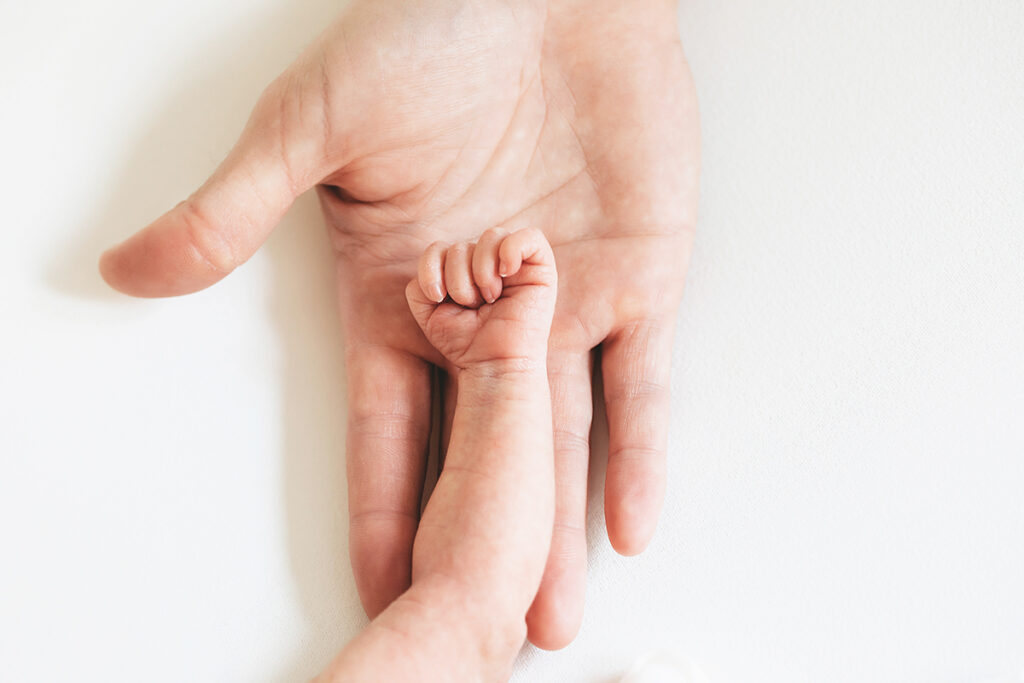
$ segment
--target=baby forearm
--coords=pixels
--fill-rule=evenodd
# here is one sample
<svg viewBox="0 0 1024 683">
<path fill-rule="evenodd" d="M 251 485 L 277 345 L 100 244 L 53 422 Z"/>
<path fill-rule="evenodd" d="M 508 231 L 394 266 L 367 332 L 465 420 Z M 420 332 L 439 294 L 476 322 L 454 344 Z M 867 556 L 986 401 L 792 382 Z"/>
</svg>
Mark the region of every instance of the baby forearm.
<svg viewBox="0 0 1024 683">
<path fill-rule="evenodd" d="M 462 590 L 481 594 L 474 597 L 489 601 L 489 607 L 507 616 L 524 616 L 539 584 L 550 542 L 553 513 L 553 463 L 549 389 L 544 362 L 491 365 L 461 372 L 458 378 L 458 396 L 451 437 L 441 477 L 421 520 L 413 557 L 413 582 L 429 576 L 455 577 Z M 446 552 L 421 551 L 445 546 Z"/>
<path fill-rule="evenodd" d="M 489 366 L 485 371 L 462 371 L 451 439 L 442 474 L 421 520 L 414 550 L 412 587 L 375 619 L 371 625 L 346 647 L 322 678 L 323 683 L 348 680 L 418 681 L 423 680 L 488 681 L 505 679 L 526 634 L 525 615 L 540 581 L 550 542 L 553 511 L 553 463 L 549 390 L 544 364 L 527 367 Z"/>
<path fill-rule="evenodd" d="M 525 628 L 514 628 L 473 609 L 472 598 L 442 581 L 419 581 L 398 598 L 352 641 L 344 649 L 314 683 L 333 683 L 383 681 L 390 683 L 419 683 L 423 681 L 479 682 L 500 681 L 508 678 L 512 661 L 525 636 Z"/>
</svg>

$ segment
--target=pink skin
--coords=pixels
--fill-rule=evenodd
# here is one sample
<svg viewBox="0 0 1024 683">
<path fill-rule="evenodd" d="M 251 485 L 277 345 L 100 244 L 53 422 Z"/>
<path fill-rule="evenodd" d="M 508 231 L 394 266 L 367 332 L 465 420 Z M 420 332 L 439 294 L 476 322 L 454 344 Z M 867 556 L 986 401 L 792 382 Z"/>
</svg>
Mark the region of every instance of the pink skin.
<svg viewBox="0 0 1024 683">
<path fill-rule="evenodd" d="M 427 339 L 458 372 L 460 388 L 445 465 L 419 526 L 413 554 L 412 585 L 342 651 L 319 680 L 323 681 L 379 680 L 392 681 L 451 680 L 505 680 L 526 635 L 526 615 L 541 580 L 549 548 L 554 514 L 554 477 L 550 401 L 546 370 L 547 343 L 555 301 L 556 277 L 552 252 L 541 231 L 529 229 L 506 235 L 493 230 L 477 244 L 431 245 L 419 262 L 419 275 L 405 289 L 410 309 Z M 479 302 L 466 307 L 437 293 L 443 288 Z M 471 292 L 483 289 L 495 293 L 491 304 Z M 474 269 L 463 267 L 468 252 L 473 254 Z"/>
<path fill-rule="evenodd" d="M 412 313 L 428 340 L 444 357 L 451 372 L 455 375 L 482 362 L 503 361 L 507 364 L 545 361 L 550 321 L 555 302 L 554 256 L 544 234 L 536 229 L 523 229 L 510 235 L 500 230 L 486 231 L 479 244 L 459 243 L 446 248 L 440 243 L 431 244 L 419 262 L 417 278 L 408 283 L 406 294 Z M 451 299 L 451 303 L 442 301 L 446 295 Z"/>
<path fill-rule="evenodd" d="M 583 610 L 586 563 L 585 523 L 593 358 L 601 361 L 609 429 L 605 514 L 610 542 L 621 554 L 641 553 L 654 533 L 664 490 L 670 351 L 696 217 L 699 157 L 698 124 L 693 84 L 677 37 L 674 3 L 664 0 L 422 0 L 353 0 L 339 19 L 264 92 L 235 148 L 207 182 L 190 198 L 102 257 L 100 270 L 112 287 L 137 296 L 176 296 L 210 286 L 252 256 L 299 193 L 317 186 L 337 261 L 337 290 L 344 328 L 349 400 L 347 457 L 353 573 L 366 611 L 373 617 L 409 587 L 430 425 L 431 365 L 453 369 L 421 333 L 406 306 L 405 289 L 427 244 L 459 243 L 495 226 L 508 231 L 529 225 L 544 231 L 557 259 L 560 283 L 546 359 L 553 409 L 557 489 L 552 548 L 544 578 L 528 618 L 530 641 L 546 649 L 565 646 L 577 632 Z M 492 268 L 478 246 L 430 267 L 455 272 Z M 497 296 L 495 277 L 484 274 L 474 290 L 454 288 L 453 300 L 477 305 L 476 297 Z M 442 377 L 446 411 L 443 439 L 449 433 L 456 392 L 452 376 Z M 448 292 L 447 277 L 433 279 Z"/>
</svg>

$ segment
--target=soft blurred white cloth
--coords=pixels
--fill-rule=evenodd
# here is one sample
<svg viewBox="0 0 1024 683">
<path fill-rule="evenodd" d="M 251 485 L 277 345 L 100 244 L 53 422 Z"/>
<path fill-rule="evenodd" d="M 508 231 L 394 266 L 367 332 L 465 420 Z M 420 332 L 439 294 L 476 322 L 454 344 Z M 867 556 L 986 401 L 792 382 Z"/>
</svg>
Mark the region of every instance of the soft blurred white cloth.
<svg viewBox="0 0 1024 683">
<path fill-rule="evenodd" d="M 641 656 L 619 683 L 712 683 L 696 664 L 687 658 L 674 655 L 665 651 L 654 651 Z M 1024 670 L 1017 673 L 974 681 L 974 683 L 1024 683 Z"/>
<path fill-rule="evenodd" d="M 1024 669 L 1016 674 L 1011 674 L 994 678 L 989 678 L 975 682 L 978 683 L 1024 683 Z"/>
<path fill-rule="evenodd" d="M 622 679 L 620 683 L 710 683 L 698 666 L 688 659 L 676 656 L 664 651 L 654 651 L 640 657 L 634 665 Z"/>
</svg>

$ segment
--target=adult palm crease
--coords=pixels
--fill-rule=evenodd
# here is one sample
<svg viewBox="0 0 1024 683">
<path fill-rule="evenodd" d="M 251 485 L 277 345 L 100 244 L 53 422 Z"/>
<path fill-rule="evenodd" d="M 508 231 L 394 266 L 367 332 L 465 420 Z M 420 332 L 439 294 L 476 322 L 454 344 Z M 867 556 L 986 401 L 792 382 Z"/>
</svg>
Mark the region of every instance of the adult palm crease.
<svg viewBox="0 0 1024 683">
<path fill-rule="evenodd" d="M 545 574 L 527 619 L 530 640 L 546 649 L 564 646 L 576 635 L 582 617 L 586 566 L 585 520 L 594 349 L 599 347 L 609 428 L 605 513 L 610 542 L 623 555 L 641 552 L 652 537 L 663 498 L 671 347 L 696 215 L 699 157 L 697 110 L 693 86 L 677 35 L 674 2 L 629 3 L 556 0 L 545 2 L 358 0 L 264 92 L 237 144 L 215 173 L 194 195 L 101 258 L 102 275 L 117 289 L 138 296 L 180 295 L 210 286 L 252 256 L 299 194 L 316 186 L 337 258 L 337 287 L 344 330 L 349 400 L 347 459 L 353 570 L 364 606 L 372 618 L 409 586 L 430 427 L 432 364 L 442 368 L 449 422 L 455 372 L 424 338 L 408 309 L 403 292 L 428 244 L 472 239 L 489 228 L 540 227 L 554 247 L 560 284 L 547 356 L 555 436 L 556 489 L 555 528 Z M 457 303 L 471 304 L 474 292 L 448 292 Z M 450 267 L 469 268 L 466 255 Z"/>
</svg>

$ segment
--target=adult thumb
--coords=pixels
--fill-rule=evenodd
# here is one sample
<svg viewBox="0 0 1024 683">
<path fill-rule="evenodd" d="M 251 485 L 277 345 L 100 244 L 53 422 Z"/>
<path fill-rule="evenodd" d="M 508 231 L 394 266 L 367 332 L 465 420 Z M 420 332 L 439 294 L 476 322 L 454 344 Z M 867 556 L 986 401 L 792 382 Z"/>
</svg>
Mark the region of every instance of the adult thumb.
<svg viewBox="0 0 1024 683">
<path fill-rule="evenodd" d="M 322 134 L 308 126 L 304 116 L 288 118 L 292 107 L 284 92 L 272 85 L 258 103 L 241 137 L 227 157 L 199 190 L 149 225 L 101 256 L 99 265 L 102 276 L 111 287 L 129 295 L 144 297 L 157 297 L 187 294 L 212 285 L 250 258 L 266 239 L 299 194 L 311 187 L 323 177 L 324 169 L 315 168 L 324 158 L 323 150 L 315 150 L 317 140 L 323 141 Z"/>
</svg>

